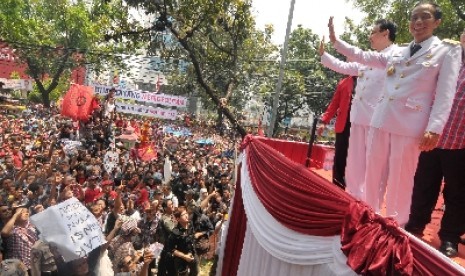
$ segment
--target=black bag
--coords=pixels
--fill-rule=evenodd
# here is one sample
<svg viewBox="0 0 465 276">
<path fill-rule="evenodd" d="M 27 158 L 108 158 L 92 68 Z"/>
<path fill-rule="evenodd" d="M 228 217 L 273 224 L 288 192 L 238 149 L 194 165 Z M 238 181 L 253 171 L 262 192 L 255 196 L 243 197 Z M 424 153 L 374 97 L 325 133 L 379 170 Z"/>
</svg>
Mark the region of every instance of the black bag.
<svg viewBox="0 0 465 276">
<path fill-rule="evenodd" d="M 197 255 L 203 255 L 207 253 L 210 249 L 210 243 L 209 238 L 205 235 L 195 240 L 195 248 Z"/>
</svg>

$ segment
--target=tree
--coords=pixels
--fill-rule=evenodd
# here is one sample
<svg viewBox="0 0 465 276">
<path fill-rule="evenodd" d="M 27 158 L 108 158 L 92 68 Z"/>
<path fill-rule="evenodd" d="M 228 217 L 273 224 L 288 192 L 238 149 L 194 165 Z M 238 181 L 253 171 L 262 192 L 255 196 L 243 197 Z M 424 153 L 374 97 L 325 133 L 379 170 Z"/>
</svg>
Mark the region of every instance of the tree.
<svg viewBox="0 0 465 276">
<path fill-rule="evenodd" d="M 256 61 L 264 58 L 271 54 L 269 38 L 264 34 L 255 30 L 255 23 L 251 13 L 251 1 L 235 0 L 220 0 L 216 1 L 204 0 L 188 0 L 180 1 L 168 0 L 162 1 L 140 0 L 128 0 L 127 3 L 132 6 L 142 8 L 150 15 L 157 17 L 155 24 L 145 33 L 168 31 L 177 43 L 171 47 L 161 47 L 157 42 L 151 45 L 159 48 L 149 51 L 165 57 L 173 57 L 189 61 L 197 83 L 202 90 L 206 92 L 216 108 L 229 119 L 232 125 L 242 136 L 246 135 L 244 128 L 240 125 L 229 107 L 231 102 L 244 100 L 244 90 L 241 86 L 258 66 Z M 133 32 L 128 29 L 126 39 L 130 39 Z"/>
<path fill-rule="evenodd" d="M 398 34 L 397 43 L 409 43 L 412 39 L 408 29 L 410 15 L 409 14 L 418 0 L 392 0 L 388 1 L 382 0 L 349 0 L 357 7 L 363 11 L 368 15 L 364 22 L 373 22 L 380 18 L 387 18 L 398 24 Z M 442 24 L 440 26 L 436 31 L 436 35 L 441 38 L 445 38 L 458 39 L 465 26 L 465 2 L 461 0 L 437 0 L 436 2 L 441 8 L 443 12 Z"/>
<path fill-rule="evenodd" d="M 116 1 L 68 0 L 4 0 L 0 12 L 0 39 L 6 42 L 15 49 L 21 63 L 26 63 L 28 67 L 28 73 L 34 80 L 37 88 L 40 93 L 45 106 L 50 106 L 50 93 L 59 85 L 60 79 L 63 75 L 69 75 L 71 70 L 88 63 L 95 63 L 100 64 L 111 61 L 118 60 L 118 57 L 111 54 L 118 53 L 121 48 L 104 42 L 104 34 L 110 29 L 128 28 L 128 9 L 123 6 L 121 0 Z"/>
<path fill-rule="evenodd" d="M 302 111 L 310 110 L 318 117 L 326 107 L 337 83 L 341 76 L 338 74 L 323 67 L 320 63 L 320 58 L 318 52 L 318 47 L 321 39 L 309 29 L 304 28 L 300 25 L 290 34 L 288 52 L 288 61 L 285 68 L 285 72 L 283 84 L 280 94 L 279 104 L 276 121 L 274 129 L 274 136 L 279 130 L 278 126 L 286 118 L 292 118 L 297 112 Z M 269 82 L 268 91 L 274 91 L 275 87 L 275 82 Z M 278 64 L 276 64 L 274 74 L 277 75 Z M 268 97 L 269 103 L 271 106 L 271 97 Z"/>
</svg>

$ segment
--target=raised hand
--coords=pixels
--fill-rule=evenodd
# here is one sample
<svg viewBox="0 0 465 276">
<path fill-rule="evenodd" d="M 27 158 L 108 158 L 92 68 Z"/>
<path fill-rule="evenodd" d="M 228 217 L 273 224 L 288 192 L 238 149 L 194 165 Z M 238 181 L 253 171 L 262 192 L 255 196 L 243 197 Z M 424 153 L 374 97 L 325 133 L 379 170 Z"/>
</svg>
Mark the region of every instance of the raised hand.
<svg viewBox="0 0 465 276">
<path fill-rule="evenodd" d="M 325 52 L 325 36 L 323 36 L 321 42 L 320 40 L 319 51 L 319 55 L 322 56 Z"/>
<path fill-rule="evenodd" d="M 334 44 L 336 41 L 336 37 L 334 29 L 333 20 L 334 17 L 332 15 L 329 20 L 328 26 L 329 30 L 329 36 L 330 42 Z"/>
</svg>

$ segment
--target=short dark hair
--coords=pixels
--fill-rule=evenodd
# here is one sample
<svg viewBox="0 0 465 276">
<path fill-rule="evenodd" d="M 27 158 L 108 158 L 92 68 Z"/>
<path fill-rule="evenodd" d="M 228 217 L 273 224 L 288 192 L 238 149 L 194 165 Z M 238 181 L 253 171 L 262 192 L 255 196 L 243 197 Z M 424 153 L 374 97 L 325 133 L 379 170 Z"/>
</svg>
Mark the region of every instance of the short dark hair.
<svg viewBox="0 0 465 276">
<path fill-rule="evenodd" d="M 173 213 L 174 217 L 177 219 L 179 219 L 184 211 L 188 211 L 187 210 L 184 206 L 179 206 Z"/>
<path fill-rule="evenodd" d="M 427 0 L 422 0 L 418 2 L 414 5 L 414 9 L 415 8 L 421 5 L 431 5 L 434 9 L 433 15 L 436 20 L 442 19 L 442 10 L 438 4 L 436 2 Z"/>
<path fill-rule="evenodd" d="M 397 29 L 397 25 L 393 22 L 389 20 L 385 19 L 380 19 L 375 21 L 375 25 L 379 26 L 379 30 L 382 31 L 389 30 L 389 39 L 391 42 L 395 42 Z"/>
</svg>

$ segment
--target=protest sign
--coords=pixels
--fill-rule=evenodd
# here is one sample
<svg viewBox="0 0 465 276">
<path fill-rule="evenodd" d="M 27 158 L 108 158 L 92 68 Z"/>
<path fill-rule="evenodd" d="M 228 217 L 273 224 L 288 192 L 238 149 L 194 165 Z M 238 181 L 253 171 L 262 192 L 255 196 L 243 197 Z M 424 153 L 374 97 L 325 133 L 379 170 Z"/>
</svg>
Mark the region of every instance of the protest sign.
<svg viewBox="0 0 465 276">
<path fill-rule="evenodd" d="M 105 171 L 109 173 L 113 172 L 113 171 L 117 166 L 119 159 L 119 154 L 114 151 L 108 151 L 105 155 L 103 160 Z"/>
<path fill-rule="evenodd" d="M 40 232 L 40 238 L 46 242 L 56 246 L 58 251 L 67 262 L 83 257 L 87 256 L 89 252 L 106 242 L 99 224 L 97 220 L 87 208 L 75 198 L 71 198 L 54 206 L 49 207 L 44 211 L 30 217 L 31 221 Z"/>
</svg>

